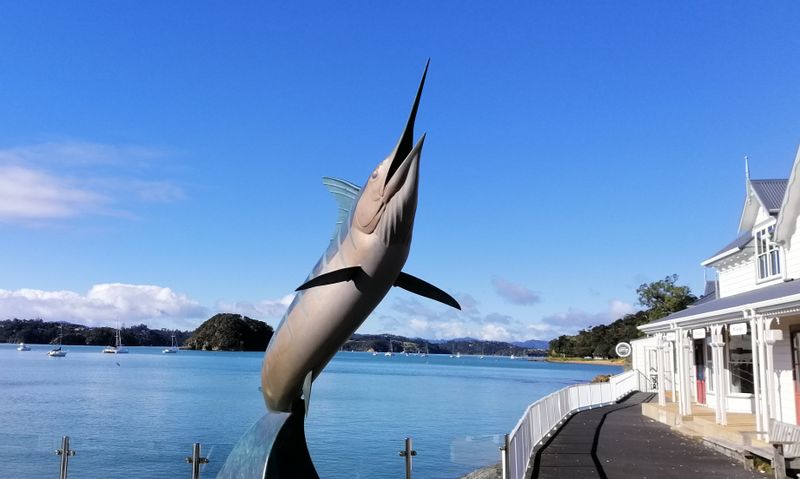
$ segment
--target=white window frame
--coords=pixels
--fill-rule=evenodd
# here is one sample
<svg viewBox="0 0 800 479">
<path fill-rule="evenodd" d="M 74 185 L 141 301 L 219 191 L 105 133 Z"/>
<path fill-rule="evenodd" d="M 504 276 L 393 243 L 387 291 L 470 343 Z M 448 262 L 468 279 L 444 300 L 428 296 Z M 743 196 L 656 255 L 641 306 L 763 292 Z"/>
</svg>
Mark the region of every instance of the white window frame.
<svg viewBox="0 0 800 479">
<path fill-rule="evenodd" d="M 755 259 L 754 264 L 757 284 L 775 280 L 784 277 L 785 273 L 785 265 L 783 261 L 782 247 L 778 244 L 772 241 L 774 234 L 775 225 L 772 221 L 770 224 L 764 225 L 754 229 L 755 253 Z M 763 258 L 764 264 L 764 270 L 765 275 L 762 276 L 761 262 Z"/>
</svg>

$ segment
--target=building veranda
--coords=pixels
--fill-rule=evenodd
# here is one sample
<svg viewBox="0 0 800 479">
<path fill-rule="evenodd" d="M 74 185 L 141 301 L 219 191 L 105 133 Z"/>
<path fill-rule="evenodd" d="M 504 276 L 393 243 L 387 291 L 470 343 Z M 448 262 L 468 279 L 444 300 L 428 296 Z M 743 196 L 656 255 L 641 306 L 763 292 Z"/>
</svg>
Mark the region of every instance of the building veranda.
<svg viewBox="0 0 800 479">
<path fill-rule="evenodd" d="M 715 269 L 716 279 L 707 283 L 705 295 L 686 309 L 640 327 L 647 337 L 633 341 L 633 367 L 648 376 L 658 391 L 658 403 L 644 409 L 646 414 L 672 425 L 692 425 L 700 436 L 714 429 L 736 447 L 765 447 L 779 435 L 775 421 L 795 425 L 800 424 L 800 228 L 800 149 L 788 178 L 756 180 L 746 176 L 746 196 L 739 223 L 739 236 L 702 262 L 702 266 Z"/>
</svg>

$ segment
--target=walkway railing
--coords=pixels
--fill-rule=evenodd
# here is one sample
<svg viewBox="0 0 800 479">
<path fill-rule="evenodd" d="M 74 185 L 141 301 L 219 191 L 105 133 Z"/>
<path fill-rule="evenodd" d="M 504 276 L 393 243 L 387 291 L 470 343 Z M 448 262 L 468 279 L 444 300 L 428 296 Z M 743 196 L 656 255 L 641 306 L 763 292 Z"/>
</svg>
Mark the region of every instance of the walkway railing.
<svg viewBox="0 0 800 479">
<path fill-rule="evenodd" d="M 526 470 L 535 447 L 540 444 L 571 415 L 582 410 L 614 403 L 626 395 L 634 391 L 654 391 L 653 385 L 643 373 L 633 370 L 610 377 L 609 382 L 573 385 L 566 387 L 547 396 L 531 404 L 510 434 L 506 436 L 505 444 L 501 449 L 503 479 L 521 479 L 525 477 Z"/>
</svg>

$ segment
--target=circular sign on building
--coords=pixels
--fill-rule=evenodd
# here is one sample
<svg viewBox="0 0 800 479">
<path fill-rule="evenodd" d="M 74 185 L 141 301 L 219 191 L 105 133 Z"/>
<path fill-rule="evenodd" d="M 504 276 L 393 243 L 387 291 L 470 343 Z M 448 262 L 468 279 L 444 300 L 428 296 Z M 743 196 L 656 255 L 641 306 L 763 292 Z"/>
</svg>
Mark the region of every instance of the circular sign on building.
<svg viewBox="0 0 800 479">
<path fill-rule="evenodd" d="M 624 358 L 630 356 L 632 352 L 632 348 L 630 344 L 626 342 L 621 342 L 616 345 L 615 350 L 616 353 L 619 357 Z"/>
</svg>

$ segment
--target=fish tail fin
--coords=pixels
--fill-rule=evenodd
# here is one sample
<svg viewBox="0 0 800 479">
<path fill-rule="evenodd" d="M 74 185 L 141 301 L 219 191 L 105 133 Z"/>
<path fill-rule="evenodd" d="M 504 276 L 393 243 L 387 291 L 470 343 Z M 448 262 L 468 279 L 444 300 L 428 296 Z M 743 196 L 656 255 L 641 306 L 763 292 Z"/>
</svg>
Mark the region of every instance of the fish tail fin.
<svg viewBox="0 0 800 479">
<path fill-rule="evenodd" d="M 229 455 L 216 479 L 253 478 L 275 479 L 300 477 L 314 479 L 319 478 L 307 447 L 304 430 L 305 406 L 302 400 L 298 399 L 294 404 L 291 412 L 281 412 L 269 411 L 247 431 Z"/>
</svg>

